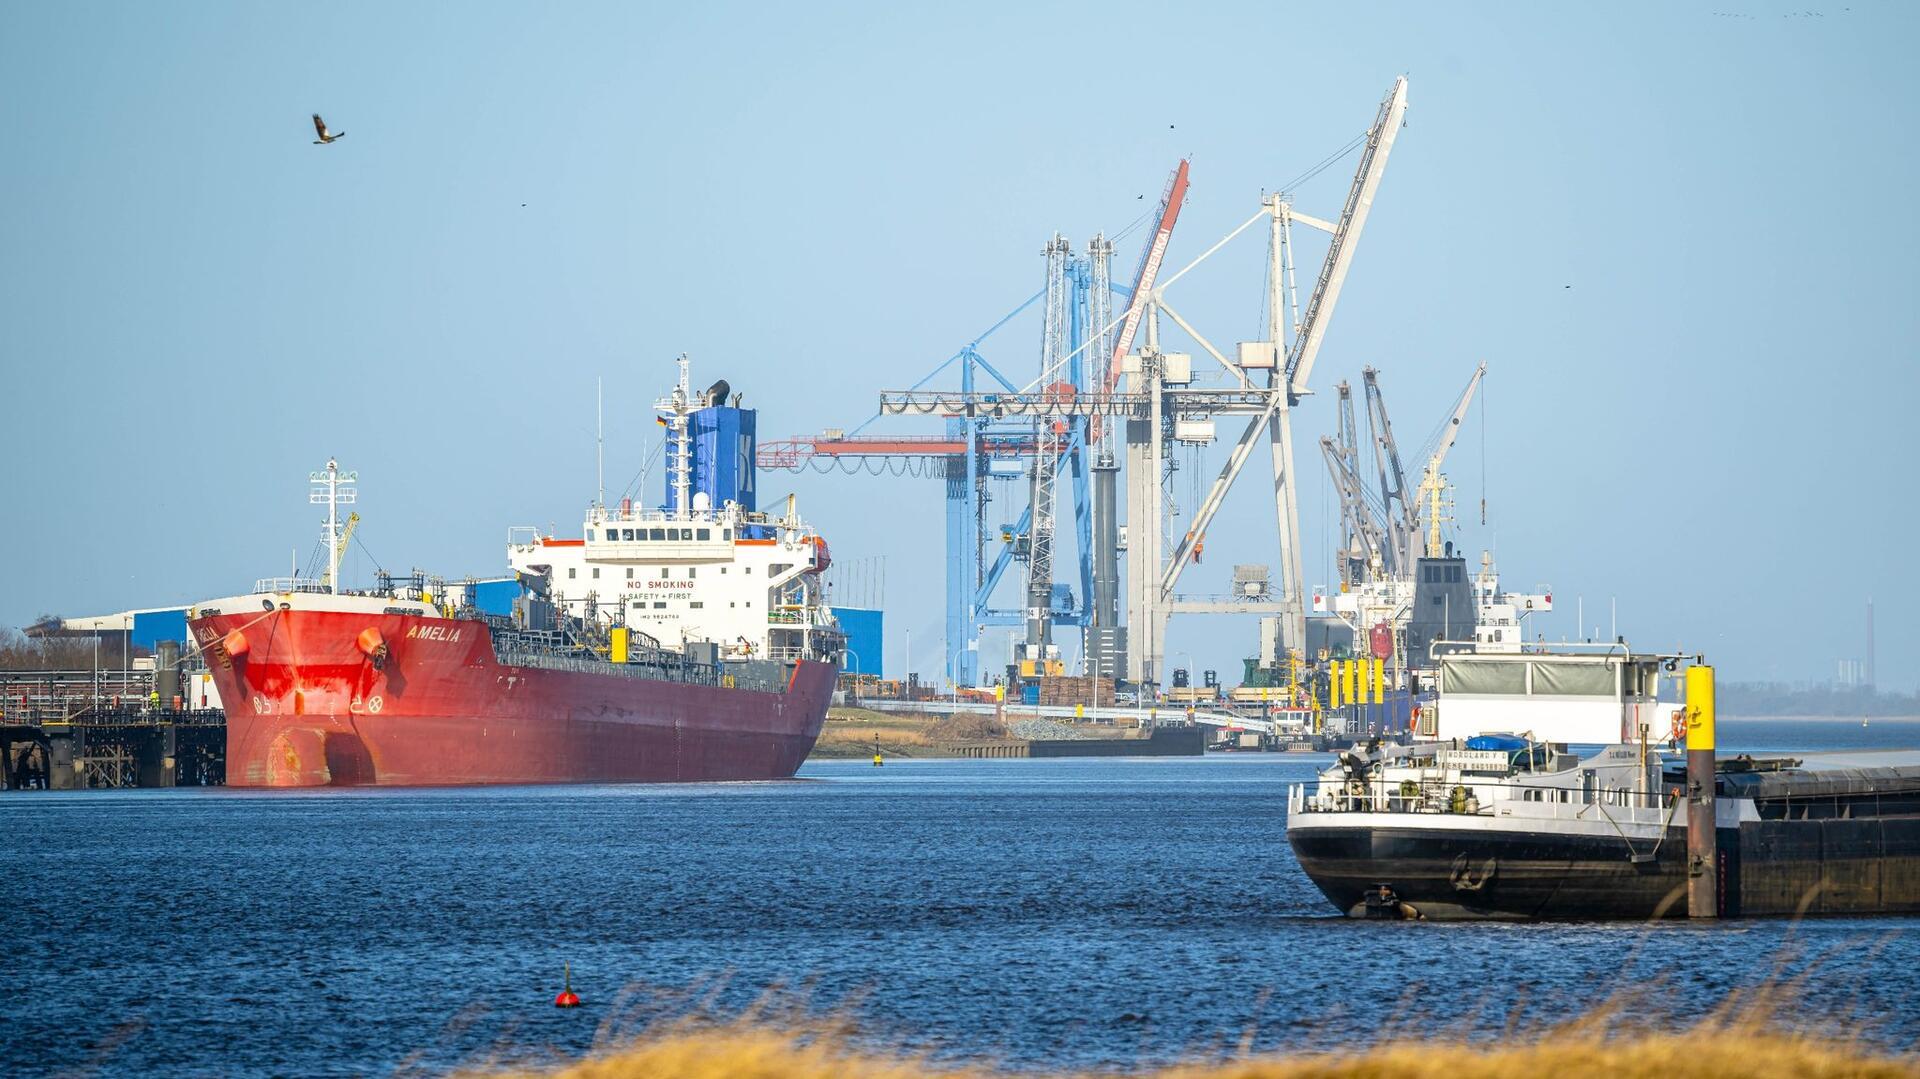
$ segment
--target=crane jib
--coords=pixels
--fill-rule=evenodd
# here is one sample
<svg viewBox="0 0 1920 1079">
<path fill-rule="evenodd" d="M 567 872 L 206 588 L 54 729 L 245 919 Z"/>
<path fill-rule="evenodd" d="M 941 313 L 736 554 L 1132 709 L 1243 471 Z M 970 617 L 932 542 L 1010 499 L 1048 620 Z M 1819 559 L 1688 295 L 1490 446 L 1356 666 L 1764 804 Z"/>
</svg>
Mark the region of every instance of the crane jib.
<svg viewBox="0 0 1920 1079">
<path fill-rule="evenodd" d="M 1176 170 L 1162 204 L 1159 223 L 1135 281 L 1126 317 L 1116 341 L 1109 368 L 1106 390 L 1111 393 L 1118 382 L 1122 358 L 1130 351 L 1145 311 L 1147 299 L 1151 292 L 1182 206 L 1188 185 L 1188 161 L 1182 160 Z"/>
</svg>

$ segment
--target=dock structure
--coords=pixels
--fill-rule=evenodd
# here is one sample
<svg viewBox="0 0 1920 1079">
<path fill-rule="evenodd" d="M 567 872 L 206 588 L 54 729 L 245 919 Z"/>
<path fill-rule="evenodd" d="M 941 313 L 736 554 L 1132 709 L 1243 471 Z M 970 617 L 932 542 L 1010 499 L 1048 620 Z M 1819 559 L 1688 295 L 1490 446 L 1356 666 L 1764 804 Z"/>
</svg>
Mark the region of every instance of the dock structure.
<svg viewBox="0 0 1920 1079">
<path fill-rule="evenodd" d="M 152 670 L 112 670 L 104 671 L 0 671 L 0 791 L 102 789 L 223 785 L 225 781 L 225 715 L 218 709 L 191 709 L 173 693 L 162 703 Z"/>
<path fill-rule="evenodd" d="M 59 720 L 35 723 L 8 722 L 0 728 L 0 750 L 4 750 L 4 772 L 0 776 L 0 790 L 71 790 L 223 785 L 225 780 L 225 718 L 223 712 L 124 708 L 85 711 Z"/>
</svg>

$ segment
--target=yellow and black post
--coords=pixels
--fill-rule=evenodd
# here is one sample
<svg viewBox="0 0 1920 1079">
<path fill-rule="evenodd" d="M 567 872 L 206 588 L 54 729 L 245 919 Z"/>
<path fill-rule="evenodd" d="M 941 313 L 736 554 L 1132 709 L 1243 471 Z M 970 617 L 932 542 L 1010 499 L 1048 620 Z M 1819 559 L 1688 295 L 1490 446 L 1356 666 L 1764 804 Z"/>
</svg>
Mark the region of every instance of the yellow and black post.
<svg viewBox="0 0 1920 1079">
<path fill-rule="evenodd" d="M 1715 708 L 1713 667 L 1695 664 L 1687 670 L 1686 685 L 1687 711 L 1687 797 L 1687 905 L 1690 918 L 1718 918 L 1720 910 L 1715 797 Z"/>
</svg>

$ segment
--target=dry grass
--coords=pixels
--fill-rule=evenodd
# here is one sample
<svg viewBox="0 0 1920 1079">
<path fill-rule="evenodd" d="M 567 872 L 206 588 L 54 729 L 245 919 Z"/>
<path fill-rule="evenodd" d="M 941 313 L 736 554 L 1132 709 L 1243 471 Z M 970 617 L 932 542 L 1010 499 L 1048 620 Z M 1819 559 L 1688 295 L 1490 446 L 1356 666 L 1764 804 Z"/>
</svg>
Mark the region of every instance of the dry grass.
<svg viewBox="0 0 1920 1079">
<path fill-rule="evenodd" d="M 1333 1047 L 1325 1052 L 1253 1055 L 1253 1030 L 1246 1031 L 1237 1051 L 1203 1053 L 1191 1063 L 1125 1072 L 1007 1072 L 986 1064 L 944 1063 L 860 1037 L 851 1021 L 808 1012 L 802 998 L 769 997 L 745 1014 L 722 1020 L 710 1018 L 717 988 L 680 999 L 692 1007 L 635 1034 L 621 1034 L 624 1015 L 635 1019 L 660 1004 L 631 999 L 600 1026 L 599 1048 L 586 1058 L 525 1069 L 476 1071 L 474 1077 L 542 1079 L 890 1079 L 920 1075 L 937 1079 L 1041 1079 L 1112 1079 L 1120 1075 L 1157 1079 L 1534 1079 L 1597 1075 L 1630 1079 L 1895 1079 L 1920 1079 L 1920 1056 L 1895 1053 L 1862 1037 L 1859 1027 L 1810 1019 L 1804 985 L 1775 978 L 1759 987 L 1734 991 L 1719 1010 L 1687 1026 L 1640 1018 L 1656 1014 L 1660 994 L 1651 988 L 1621 994 L 1573 1020 L 1526 1030 L 1513 1018 L 1498 1038 L 1477 1022 L 1460 1025 L 1423 1021 L 1408 1013 L 1375 1033 L 1375 1044 Z M 1460 1033 L 1467 1027 L 1480 1027 L 1480 1037 Z"/>
<path fill-rule="evenodd" d="M 882 754 L 892 757 L 925 757 L 941 755 L 940 745 L 947 742 L 1009 738 L 1006 729 L 990 716 L 959 715 L 938 717 L 892 714 L 857 708 L 836 708 L 831 710 L 812 755 L 825 758 L 858 758 L 872 756 L 877 737 Z"/>
<path fill-rule="evenodd" d="M 836 708 L 831 711 L 811 755 L 818 757 L 843 758 L 859 758 L 873 755 L 877 737 L 882 753 L 891 756 L 925 756 L 930 752 L 929 731 L 935 723 L 928 717 L 896 715 L 857 708 Z"/>
<path fill-rule="evenodd" d="M 1400 1041 L 1366 1049 L 1312 1055 L 1252 1057 L 1220 1064 L 1194 1064 L 1131 1074 L 1169 1079 L 1540 1079 L 1590 1075 L 1653 1079 L 1789 1079 L 1920 1077 L 1920 1059 L 1893 1055 L 1850 1039 L 1778 1033 L 1710 1023 L 1682 1033 L 1620 1033 L 1574 1023 L 1517 1044 L 1481 1045 Z M 915 1055 L 893 1055 L 857 1048 L 838 1032 L 807 1032 L 741 1023 L 696 1030 L 685 1029 L 650 1037 L 626 1047 L 546 1071 L 510 1073 L 550 1079 L 712 1079 L 723 1076 L 750 1079 L 980 1079 L 1009 1074 L 976 1067 L 940 1065 Z"/>
</svg>

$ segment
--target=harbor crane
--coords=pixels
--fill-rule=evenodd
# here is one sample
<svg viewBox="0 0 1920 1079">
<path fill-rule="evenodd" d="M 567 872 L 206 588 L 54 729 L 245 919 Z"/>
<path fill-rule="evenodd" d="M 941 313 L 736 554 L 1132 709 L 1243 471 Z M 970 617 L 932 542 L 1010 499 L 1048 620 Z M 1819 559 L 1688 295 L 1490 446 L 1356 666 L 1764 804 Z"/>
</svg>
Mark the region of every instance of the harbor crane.
<svg viewBox="0 0 1920 1079">
<path fill-rule="evenodd" d="M 1427 459 L 1421 484 L 1421 503 L 1427 506 L 1425 555 L 1430 558 L 1441 557 L 1443 550 L 1440 499 L 1445 485 L 1441 469 L 1456 440 L 1462 422 L 1484 377 L 1486 366 L 1484 362 L 1477 367 L 1437 437 L 1437 442 Z"/>
<path fill-rule="evenodd" d="M 1365 484 L 1359 472 L 1357 438 L 1351 388 L 1348 382 L 1343 381 L 1337 385 L 1339 423 L 1336 435 L 1321 438 L 1321 446 L 1340 505 L 1342 526 L 1342 541 L 1338 556 L 1339 585 L 1344 590 L 1385 573 L 1386 544 L 1373 509 L 1366 500 Z"/>
<path fill-rule="evenodd" d="M 1321 438 L 1322 450 L 1341 506 L 1342 536 L 1338 574 L 1342 590 L 1371 581 L 1411 577 L 1418 555 L 1441 556 L 1439 498 L 1445 485 L 1441 470 L 1483 379 L 1487 365 L 1479 364 L 1426 450 L 1422 478 L 1416 490 L 1408 492 L 1400 453 L 1393 435 L 1376 369 L 1365 367 L 1363 376 L 1378 489 L 1369 493 L 1360 473 L 1357 435 L 1350 387 L 1344 382 L 1338 386 L 1339 422 L 1335 435 Z M 1415 547 L 1424 533 L 1425 547 Z"/>
<path fill-rule="evenodd" d="M 1090 437 L 1084 416 L 1069 409 L 1049 411 L 1043 422 L 1036 410 L 984 409 L 971 413 L 926 409 L 946 422 L 943 435 L 868 435 L 860 432 L 884 411 L 851 430 L 829 430 L 818 436 L 760 442 L 756 463 L 761 469 L 798 471 L 804 468 L 852 473 L 933 475 L 943 480 L 946 494 L 946 675 L 957 685 L 979 682 L 979 634 L 987 626 L 1021 626 L 1045 639 L 1056 625 L 1086 626 L 1096 619 L 1087 600 L 1095 594 L 1089 466 Z M 1111 260 L 1114 244 L 1097 234 L 1079 256 L 1057 235 L 1047 246 L 1047 284 L 914 384 L 914 393 L 948 372 L 957 372 L 961 393 L 1011 399 L 1022 391 L 979 351 L 986 340 L 1043 299 L 1042 373 L 1050 372 L 1044 396 L 1060 404 L 1096 399 L 1105 374 L 1082 360 L 1109 357 L 1113 338 Z M 1058 567 L 1055 519 L 1062 469 L 1070 481 L 1078 556 L 1078 593 L 1053 579 Z M 990 529 L 987 523 L 990 480 L 1010 481 L 1024 474 L 1028 483 L 1027 507 L 999 533 L 1006 542 L 989 558 Z M 1015 609 L 996 608 L 992 598 L 1016 560 L 1028 563 L 1021 602 Z M 1117 616 L 1109 612 L 1099 623 L 1111 627 Z M 1035 506 L 1046 509 L 1036 528 Z M 1038 547 L 1041 567 L 1032 565 Z"/>
<path fill-rule="evenodd" d="M 883 392 L 881 414 L 961 417 L 1025 415 L 1084 416 L 1101 431 L 1124 421 L 1127 483 L 1127 592 L 1125 670 L 1129 682 L 1158 683 L 1168 617 L 1177 612 L 1280 613 L 1283 645 L 1290 654 L 1304 655 L 1305 611 L 1290 410 L 1304 395 L 1406 109 L 1406 79 L 1398 79 L 1358 144 L 1361 157 L 1340 215 L 1331 222 L 1296 211 L 1284 191 L 1264 198 L 1261 210 L 1162 282 L 1153 253 L 1164 249 L 1156 235 L 1120 327 L 1138 311 L 1144 344 L 1123 349 L 1116 339 L 1114 355 L 1127 389 L 1069 400 L 1047 389 L 1059 373 L 1050 369 L 1016 393 L 912 390 Z M 1268 589 L 1214 598 L 1179 597 L 1174 591 L 1235 480 L 1263 435 L 1274 463 L 1274 508 L 1282 567 L 1279 599 L 1268 599 Z M 1237 236 L 1262 220 L 1269 223 L 1268 319 L 1266 340 L 1240 343 L 1237 357 L 1228 357 L 1167 302 L 1166 290 Z M 1175 442 L 1201 446 L 1212 441 L 1215 416 L 1246 416 L 1247 425 L 1170 557 L 1164 535 L 1172 511 L 1166 497 L 1167 448 Z M 1327 232 L 1332 238 L 1303 316 L 1293 298 L 1292 226 L 1295 222 Z M 1191 356 L 1163 350 L 1158 336 L 1163 315 L 1219 364 L 1234 383 L 1220 389 L 1194 387 Z M 1171 229 L 1171 216 L 1163 210 L 1162 231 Z"/>
<path fill-rule="evenodd" d="M 1281 647 L 1287 654 L 1305 654 L 1305 607 L 1290 409 L 1308 392 L 1313 371 L 1407 107 L 1407 80 L 1400 76 L 1382 104 L 1365 141 L 1352 184 L 1337 221 L 1329 223 L 1294 210 L 1284 192 L 1268 196 L 1266 203 L 1270 217 L 1269 317 L 1267 341 L 1243 344 L 1241 357 L 1266 366 L 1269 398 L 1262 413 L 1249 421 L 1178 545 L 1146 597 L 1150 653 L 1156 660 L 1163 645 L 1164 621 L 1179 577 L 1264 431 L 1273 463 L 1275 508 L 1281 561 Z M 1282 300 L 1292 279 L 1291 226 L 1295 221 L 1330 233 L 1331 240 L 1304 314 L 1288 327 Z M 1292 332 L 1283 367 L 1276 369 L 1280 344 L 1289 328 Z"/>
<path fill-rule="evenodd" d="M 1419 533 L 1419 513 L 1406 483 L 1405 472 L 1378 382 L 1378 370 L 1368 365 L 1362 374 L 1367 405 L 1368 423 L 1378 481 L 1386 540 L 1384 572 L 1396 576 L 1404 576 L 1412 571 L 1414 542 Z"/>
<path fill-rule="evenodd" d="M 350 513 L 342 529 L 334 550 L 334 559 L 336 563 L 344 556 L 354 532 L 360 520 L 359 514 L 355 511 Z"/>
</svg>

